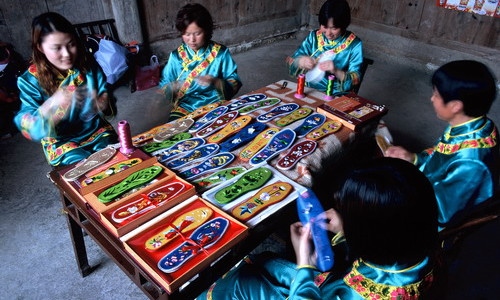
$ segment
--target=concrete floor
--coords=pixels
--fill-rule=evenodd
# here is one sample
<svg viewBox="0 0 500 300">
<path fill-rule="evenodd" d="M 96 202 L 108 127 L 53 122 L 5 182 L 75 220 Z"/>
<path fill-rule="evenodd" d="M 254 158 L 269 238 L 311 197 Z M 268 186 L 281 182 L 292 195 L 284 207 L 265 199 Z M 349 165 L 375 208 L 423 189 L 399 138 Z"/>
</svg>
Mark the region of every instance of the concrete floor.
<svg viewBox="0 0 500 300">
<path fill-rule="evenodd" d="M 144 295 L 91 239 L 87 237 L 88 252 L 90 264 L 100 266 L 91 274 L 83 279 L 78 273 L 65 217 L 61 210 L 58 192 L 46 176 L 50 169 L 45 161 L 39 144 L 24 139 L 19 133 L 12 138 L 0 141 L 0 275 L 4 285 L 0 293 L 0 299 L 145 299 Z M 429 83 L 432 70 L 424 62 L 416 65 L 403 58 L 397 58 L 365 48 L 367 55 L 376 62 L 369 67 L 359 94 L 389 107 L 389 113 L 384 119 L 391 131 L 395 142 L 415 151 L 432 145 L 442 132 L 446 124 L 436 119 L 430 100 L 431 88 Z M 284 40 L 233 55 L 239 67 L 239 73 L 244 84 L 239 94 L 244 94 L 281 79 L 289 79 L 284 62 L 285 56 L 291 54 L 301 41 L 301 37 Z M 163 102 L 159 100 L 154 89 L 132 93 L 125 87 L 121 87 L 115 92 L 118 99 L 118 114 L 112 122 L 115 126 L 121 119 L 130 122 L 132 134 L 139 133 L 165 122 L 168 115 Z M 460 299 L 494 299 L 487 294 L 497 287 L 498 277 L 491 277 L 487 270 L 499 265 L 498 226 L 475 238 L 475 254 L 482 253 L 479 258 L 473 255 L 474 271 L 483 275 L 478 277 L 484 280 L 474 296 Z M 497 100 L 490 115 L 496 123 L 500 125 L 500 104 Z M 466 274 L 465 278 L 476 278 L 464 264 L 460 270 Z M 496 239 L 485 239 L 493 232 Z M 468 284 L 459 283 L 463 287 Z"/>
</svg>

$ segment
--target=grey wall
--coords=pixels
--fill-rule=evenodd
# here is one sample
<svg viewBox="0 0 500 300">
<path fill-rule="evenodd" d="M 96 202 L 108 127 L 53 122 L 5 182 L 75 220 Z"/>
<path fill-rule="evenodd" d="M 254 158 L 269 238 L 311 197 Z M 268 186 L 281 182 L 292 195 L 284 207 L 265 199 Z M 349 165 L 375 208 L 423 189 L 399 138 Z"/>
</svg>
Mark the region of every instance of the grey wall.
<svg viewBox="0 0 500 300">
<path fill-rule="evenodd" d="M 500 76 L 500 18 L 496 18 L 455 11 L 437 7 L 435 0 L 349 0 L 352 10 L 353 21 L 350 29 L 363 39 L 367 55 L 376 52 L 411 61 L 416 65 L 432 68 L 452 59 L 472 58 L 485 62 Z M 135 40 L 148 44 L 163 64 L 166 60 L 170 52 L 178 46 L 180 40 L 174 26 L 175 16 L 178 9 L 186 3 L 196 1 L 167 0 L 89 0 L 85 1 L 69 0 L 46 0 L 22 1 L 0 0 L 0 40 L 12 43 L 26 59 L 30 54 L 30 27 L 32 18 L 42 12 L 53 11 L 61 13 L 74 23 L 81 23 L 112 18 L 115 19 L 121 42 L 125 43 Z M 206 6 L 211 12 L 217 27 L 214 34 L 214 39 L 230 47 L 232 52 L 236 52 L 288 37 L 301 30 L 309 30 L 317 27 L 317 13 L 324 0 L 199 0 L 198 2 Z"/>
</svg>

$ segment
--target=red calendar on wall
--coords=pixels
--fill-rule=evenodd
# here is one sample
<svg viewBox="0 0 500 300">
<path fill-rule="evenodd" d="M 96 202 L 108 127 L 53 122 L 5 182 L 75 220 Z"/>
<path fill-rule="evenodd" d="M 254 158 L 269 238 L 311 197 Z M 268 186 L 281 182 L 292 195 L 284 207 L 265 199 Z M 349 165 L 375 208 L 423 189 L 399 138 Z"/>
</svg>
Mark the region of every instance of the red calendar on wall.
<svg viewBox="0 0 500 300">
<path fill-rule="evenodd" d="M 446 8 L 456 10 L 483 15 L 494 17 L 500 17 L 500 9 L 499 0 L 437 0 L 437 5 Z"/>
</svg>

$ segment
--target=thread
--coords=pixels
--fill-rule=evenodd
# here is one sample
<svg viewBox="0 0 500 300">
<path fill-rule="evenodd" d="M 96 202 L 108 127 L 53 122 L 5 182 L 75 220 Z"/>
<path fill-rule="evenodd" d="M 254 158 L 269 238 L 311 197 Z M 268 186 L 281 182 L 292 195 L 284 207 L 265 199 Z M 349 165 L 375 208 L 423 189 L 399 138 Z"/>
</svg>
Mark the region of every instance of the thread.
<svg viewBox="0 0 500 300">
<path fill-rule="evenodd" d="M 133 145 L 131 135 L 130 127 L 129 123 L 125 120 L 123 120 L 118 122 L 118 135 L 120 143 L 120 152 L 124 154 L 129 154 L 135 151 L 135 147 Z"/>
<path fill-rule="evenodd" d="M 298 98 L 304 98 L 305 96 L 304 92 L 305 82 L 305 76 L 304 74 L 300 74 L 298 77 L 297 88 L 297 92 L 296 90 L 295 97 Z"/>
<path fill-rule="evenodd" d="M 326 90 L 326 94 L 324 98 L 326 100 L 332 100 L 333 98 L 333 92 L 335 76 L 333 75 L 329 75 L 328 78 L 327 86 Z"/>
</svg>

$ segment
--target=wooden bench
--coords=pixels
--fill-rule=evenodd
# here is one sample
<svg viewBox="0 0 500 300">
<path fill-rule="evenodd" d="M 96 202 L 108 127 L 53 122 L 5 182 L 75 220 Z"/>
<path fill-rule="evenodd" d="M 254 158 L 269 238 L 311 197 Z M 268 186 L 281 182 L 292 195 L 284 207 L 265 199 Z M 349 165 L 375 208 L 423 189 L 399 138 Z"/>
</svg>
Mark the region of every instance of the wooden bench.
<svg viewBox="0 0 500 300">
<path fill-rule="evenodd" d="M 103 20 L 83 23 L 75 24 L 74 23 L 74 27 L 77 31 L 78 37 L 84 40 L 87 35 L 104 35 L 109 36 L 113 40 L 121 44 L 115 24 L 115 19 L 107 19 Z"/>
<path fill-rule="evenodd" d="M 360 80 L 360 84 L 354 87 L 353 90 L 356 94 L 357 94 L 364 79 L 365 74 L 369 66 L 369 65 L 373 65 L 374 61 L 374 60 L 365 57 L 361 66 L 360 72 L 361 76 Z"/>
</svg>

